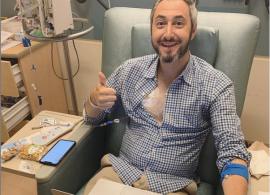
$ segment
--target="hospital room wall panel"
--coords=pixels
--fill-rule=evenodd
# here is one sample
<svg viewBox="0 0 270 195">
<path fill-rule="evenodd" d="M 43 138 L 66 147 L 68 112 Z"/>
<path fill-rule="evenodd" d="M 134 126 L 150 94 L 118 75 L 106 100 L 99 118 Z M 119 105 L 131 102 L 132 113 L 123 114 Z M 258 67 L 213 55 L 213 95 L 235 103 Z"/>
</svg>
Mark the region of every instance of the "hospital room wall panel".
<svg viewBox="0 0 270 195">
<path fill-rule="evenodd" d="M 78 54 L 80 65 L 78 74 L 74 78 L 74 83 L 78 109 L 80 114 L 82 113 L 83 105 L 84 100 L 89 96 L 90 92 L 96 85 L 98 81 L 98 73 L 101 69 L 101 58 L 102 42 L 98 40 L 75 39 L 75 44 Z M 67 44 L 69 45 L 70 56 L 71 60 L 71 65 L 73 74 L 77 71 L 78 63 L 76 55 L 75 50 L 71 41 Z M 58 47 L 63 73 L 65 78 L 67 77 L 66 70 L 65 61 L 62 44 L 59 42 Z M 68 105 L 68 109 L 72 114 L 71 98 L 69 85 L 68 81 L 65 81 L 65 88 Z"/>
<path fill-rule="evenodd" d="M 258 140 L 263 142 L 269 144 L 269 57 L 256 56 L 253 61 L 247 90 L 245 102 L 241 118 L 242 124 L 242 128 L 246 139 L 252 141 Z"/>
</svg>

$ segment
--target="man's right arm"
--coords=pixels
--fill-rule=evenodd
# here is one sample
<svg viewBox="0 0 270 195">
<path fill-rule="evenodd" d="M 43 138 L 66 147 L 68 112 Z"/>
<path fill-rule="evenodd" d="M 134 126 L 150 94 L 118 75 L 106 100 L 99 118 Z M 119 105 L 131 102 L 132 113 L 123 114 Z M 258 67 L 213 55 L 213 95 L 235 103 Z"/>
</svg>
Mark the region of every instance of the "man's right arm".
<svg viewBox="0 0 270 195">
<path fill-rule="evenodd" d="M 110 108 L 114 105 L 117 98 L 116 97 L 116 91 L 112 88 L 106 86 L 106 79 L 105 75 L 101 72 L 99 74 L 99 82 L 95 89 L 91 92 L 89 98 L 86 100 L 85 105 L 85 113 L 88 117 L 95 118 L 99 116 L 105 109 L 109 109 Z"/>
</svg>

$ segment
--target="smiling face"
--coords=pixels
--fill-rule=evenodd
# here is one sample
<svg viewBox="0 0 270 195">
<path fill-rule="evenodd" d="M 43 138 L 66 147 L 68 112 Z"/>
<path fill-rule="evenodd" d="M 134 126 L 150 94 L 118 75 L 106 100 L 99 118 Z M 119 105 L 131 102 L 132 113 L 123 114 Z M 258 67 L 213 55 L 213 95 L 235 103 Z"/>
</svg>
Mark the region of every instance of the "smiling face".
<svg viewBox="0 0 270 195">
<path fill-rule="evenodd" d="M 155 12 L 153 16 L 152 31 L 152 43 L 153 47 L 160 56 L 161 63 L 173 63 L 187 55 L 188 55 L 189 43 L 194 38 L 196 30 L 192 26 L 191 18 L 188 4 L 182 0 L 164 0 L 157 5 Z"/>
</svg>

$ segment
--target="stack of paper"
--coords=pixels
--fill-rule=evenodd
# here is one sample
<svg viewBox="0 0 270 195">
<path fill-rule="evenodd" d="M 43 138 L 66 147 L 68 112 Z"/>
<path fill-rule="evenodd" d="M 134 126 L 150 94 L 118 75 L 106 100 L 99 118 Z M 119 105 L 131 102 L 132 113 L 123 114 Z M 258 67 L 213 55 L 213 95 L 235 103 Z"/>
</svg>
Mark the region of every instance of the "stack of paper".
<svg viewBox="0 0 270 195">
<path fill-rule="evenodd" d="M 14 34 L 10 32 L 2 31 L 1 32 L 1 45 L 3 43 L 13 36 Z"/>
<path fill-rule="evenodd" d="M 108 194 L 117 195 L 160 195 L 160 194 L 152 192 L 139 189 L 126 185 L 118 183 L 104 179 L 100 179 L 88 195 L 110 195 Z"/>
<path fill-rule="evenodd" d="M 21 32 L 21 25 L 20 21 L 18 21 L 17 17 L 14 17 L 1 21 L 1 52 L 3 52 L 5 50 L 15 46 L 21 43 L 18 39 L 16 40 L 14 40 L 15 36 L 13 35 L 18 34 L 22 33 Z"/>
<path fill-rule="evenodd" d="M 11 38 L 13 35 L 13 33 L 2 31 L 1 32 L 1 52 L 3 52 L 5 50 L 15 46 L 21 43 L 21 42 L 10 39 L 8 38 Z"/>
<path fill-rule="evenodd" d="M 266 146 L 261 142 L 255 141 L 248 149 L 248 150 L 252 155 L 252 156 L 250 164 L 250 174 L 258 179 L 264 175 L 270 175 L 270 166 L 269 168 L 270 161 L 269 148 Z"/>
</svg>

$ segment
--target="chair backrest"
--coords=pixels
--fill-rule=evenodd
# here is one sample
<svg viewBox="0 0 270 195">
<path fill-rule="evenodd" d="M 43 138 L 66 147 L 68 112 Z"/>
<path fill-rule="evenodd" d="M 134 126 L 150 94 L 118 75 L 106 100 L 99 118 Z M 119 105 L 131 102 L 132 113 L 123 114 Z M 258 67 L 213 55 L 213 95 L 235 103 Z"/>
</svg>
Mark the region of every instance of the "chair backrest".
<svg viewBox="0 0 270 195">
<path fill-rule="evenodd" d="M 222 71 L 234 81 L 237 106 L 237 112 L 239 116 L 241 115 L 251 66 L 257 41 L 260 26 L 259 19 L 255 16 L 244 14 L 228 13 L 198 12 L 198 38 L 194 40 L 191 46 L 191 51 L 195 54 L 209 62 L 216 68 Z M 153 52 L 150 42 L 150 9 L 130 8 L 119 7 L 110 9 L 105 13 L 104 22 L 104 28 L 102 62 L 102 71 L 108 76 L 122 63 L 128 59 Z M 209 171 L 209 166 L 215 166 L 216 157 L 212 135 L 210 135 L 202 149 L 198 171 L 202 180 L 215 185 L 217 181 L 217 170 Z M 124 131 L 123 124 L 119 130 L 119 126 L 113 126 L 107 133 L 106 144 L 106 152 L 118 153 Z M 116 113 L 120 116 L 124 114 L 122 109 Z"/>
</svg>

